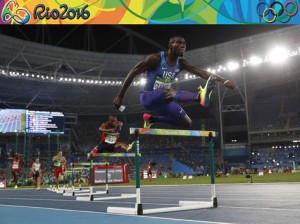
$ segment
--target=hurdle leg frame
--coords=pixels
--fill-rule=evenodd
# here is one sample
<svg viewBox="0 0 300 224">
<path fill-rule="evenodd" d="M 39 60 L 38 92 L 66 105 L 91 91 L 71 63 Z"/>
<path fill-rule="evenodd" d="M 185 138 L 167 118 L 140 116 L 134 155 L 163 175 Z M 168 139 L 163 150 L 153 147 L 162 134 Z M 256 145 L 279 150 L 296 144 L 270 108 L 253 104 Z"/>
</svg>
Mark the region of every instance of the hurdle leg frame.
<svg viewBox="0 0 300 224">
<path fill-rule="evenodd" d="M 210 132 L 209 135 L 209 149 L 210 167 L 210 175 L 211 179 L 212 195 L 211 199 L 212 203 L 212 207 L 218 207 L 217 196 L 216 197 L 215 180 L 215 172 L 214 155 L 214 145 L 212 132 Z"/>
<path fill-rule="evenodd" d="M 136 148 L 135 153 L 136 171 L 136 203 L 135 207 L 138 216 L 139 215 L 143 215 L 143 209 L 141 201 L 141 197 L 140 182 L 140 164 L 139 147 L 139 131 L 137 128 L 135 131 Z"/>
<path fill-rule="evenodd" d="M 108 207 L 107 210 L 108 213 L 127 214 L 138 215 L 143 215 L 143 206 L 141 202 L 141 198 L 140 179 L 140 165 L 139 140 L 139 130 L 137 129 L 136 128 L 134 133 L 135 135 L 135 160 L 136 166 L 135 164 L 136 172 L 136 193 L 134 197 L 136 198 L 135 208 L 113 207 Z"/>
<path fill-rule="evenodd" d="M 139 168 L 140 160 L 138 155 L 139 151 L 139 129 L 135 129 L 136 149 L 136 201 L 135 208 L 113 207 L 107 207 L 107 213 L 122 214 L 141 215 L 168 212 L 180 211 L 196 209 L 207 208 L 215 208 L 219 206 L 217 201 L 215 185 L 214 158 L 213 147 L 214 149 L 213 137 L 213 133 L 209 132 L 207 137 L 209 137 L 209 149 L 210 165 L 211 187 L 211 202 L 191 201 L 179 201 L 179 206 L 177 207 L 156 208 L 152 209 L 147 209 L 143 210 L 143 207 L 141 202 L 140 181 L 140 177 Z"/>
</svg>

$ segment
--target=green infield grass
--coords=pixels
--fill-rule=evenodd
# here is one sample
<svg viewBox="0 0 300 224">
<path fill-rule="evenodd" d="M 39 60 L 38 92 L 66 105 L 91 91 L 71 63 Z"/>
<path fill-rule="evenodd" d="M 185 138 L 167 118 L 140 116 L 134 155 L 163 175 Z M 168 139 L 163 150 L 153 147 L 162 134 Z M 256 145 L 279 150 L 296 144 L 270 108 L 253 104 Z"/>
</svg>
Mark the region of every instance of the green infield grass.
<svg viewBox="0 0 300 224">
<path fill-rule="evenodd" d="M 246 178 L 246 175 L 231 175 L 219 177 L 215 177 L 215 184 L 224 184 L 247 183 L 262 183 L 268 183 L 291 182 L 300 182 L 300 172 L 296 172 L 294 173 L 280 173 L 266 174 L 262 176 L 255 174 L 252 175 L 252 179 L 251 177 Z M 191 179 L 187 176 L 186 180 L 182 177 L 174 178 L 166 178 L 162 176 L 158 179 L 153 179 L 150 181 L 149 179 L 141 180 L 141 186 L 146 185 L 173 185 L 196 184 L 210 184 L 211 178 L 208 176 L 193 176 Z M 135 180 L 130 180 L 130 183 L 115 184 L 110 184 L 110 186 L 135 186 L 136 183 Z M 34 186 L 19 186 L 18 189 L 23 188 L 31 188 Z M 82 183 L 81 186 L 84 187 L 88 186 L 87 183 Z M 45 188 L 49 187 L 49 185 L 42 185 L 41 188 Z M 75 187 L 79 186 L 75 183 Z M 64 184 L 60 184 L 61 187 Z M 10 186 L 8 189 L 12 189 Z M 96 186 L 101 186 L 100 184 Z"/>
</svg>

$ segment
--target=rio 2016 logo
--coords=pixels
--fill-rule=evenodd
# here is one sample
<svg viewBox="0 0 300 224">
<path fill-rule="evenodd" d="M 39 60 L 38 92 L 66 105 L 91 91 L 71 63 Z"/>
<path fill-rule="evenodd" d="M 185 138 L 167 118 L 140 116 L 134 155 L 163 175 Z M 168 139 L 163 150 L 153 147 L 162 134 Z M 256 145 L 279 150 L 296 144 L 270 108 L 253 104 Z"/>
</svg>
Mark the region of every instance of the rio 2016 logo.
<svg viewBox="0 0 300 224">
<path fill-rule="evenodd" d="M 9 23 L 10 22 L 19 24 L 23 25 L 28 23 L 30 20 L 30 13 L 25 9 L 19 6 L 17 2 L 14 0 L 9 0 L 4 6 L 2 10 L 1 17 L 3 22 Z"/>
<path fill-rule="evenodd" d="M 85 7 L 75 9 L 71 8 L 70 8 L 65 4 L 60 5 L 60 7 L 58 8 L 62 9 L 62 12 L 61 12 L 57 9 L 52 9 L 52 10 L 48 7 L 46 7 L 42 4 L 38 4 L 34 9 L 33 15 L 35 19 L 44 19 L 44 18 L 48 19 L 52 19 L 57 20 L 55 19 L 60 19 L 64 20 L 65 19 L 69 19 L 71 20 L 77 18 L 75 19 L 80 19 L 80 18 L 84 19 L 88 19 L 90 17 L 90 13 L 87 9 L 88 5 L 83 6 Z"/>
<path fill-rule="evenodd" d="M 54 20 L 59 19 L 63 20 L 68 19 L 70 20 L 75 19 L 82 19 L 86 20 L 90 17 L 90 13 L 87 9 L 89 5 L 86 5 L 81 8 L 70 8 L 65 4 L 61 4 L 58 9 L 51 9 L 42 4 L 38 4 L 33 11 L 33 18 L 42 20 L 43 19 L 52 19 Z M 1 17 L 3 22 L 8 23 L 19 24 L 23 25 L 30 22 L 31 16 L 29 12 L 24 8 L 19 6 L 16 0 L 9 0 L 4 6 L 2 10 Z"/>
<path fill-rule="evenodd" d="M 264 2 L 260 2 L 257 6 L 257 14 L 267 23 L 271 23 L 276 22 L 278 21 L 282 23 L 286 23 L 290 21 L 291 17 L 295 16 L 296 15 L 298 11 L 298 7 L 297 3 L 293 1 L 289 1 L 284 4 L 278 1 L 274 1 L 271 5 L 268 4 Z"/>
</svg>

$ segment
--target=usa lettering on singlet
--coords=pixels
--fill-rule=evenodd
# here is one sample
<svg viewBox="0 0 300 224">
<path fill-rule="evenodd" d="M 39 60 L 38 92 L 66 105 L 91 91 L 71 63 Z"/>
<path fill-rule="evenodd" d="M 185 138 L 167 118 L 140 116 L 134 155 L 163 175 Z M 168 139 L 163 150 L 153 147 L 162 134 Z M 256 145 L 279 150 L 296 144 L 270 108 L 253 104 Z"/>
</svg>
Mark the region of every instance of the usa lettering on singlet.
<svg viewBox="0 0 300 224">
<path fill-rule="evenodd" d="M 169 66 L 166 61 L 165 57 L 165 53 L 163 50 L 161 53 L 160 51 L 161 60 L 160 65 L 158 70 L 154 71 L 147 71 L 147 82 L 144 90 L 147 91 L 155 90 L 159 88 L 167 88 L 165 89 L 171 88 L 171 84 L 172 84 L 175 78 L 180 72 L 179 59 L 177 59 L 176 64 L 173 66 Z"/>
</svg>

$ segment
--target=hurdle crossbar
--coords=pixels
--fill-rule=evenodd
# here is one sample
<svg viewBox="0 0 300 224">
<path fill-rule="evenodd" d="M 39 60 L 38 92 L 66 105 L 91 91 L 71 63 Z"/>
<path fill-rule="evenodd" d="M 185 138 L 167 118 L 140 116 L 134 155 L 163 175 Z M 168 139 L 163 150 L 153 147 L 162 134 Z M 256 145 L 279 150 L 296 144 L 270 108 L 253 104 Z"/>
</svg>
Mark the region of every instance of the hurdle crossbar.
<svg viewBox="0 0 300 224">
<path fill-rule="evenodd" d="M 93 154 L 93 157 L 135 157 L 135 153 L 95 153 L 97 154 Z M 141 156 L 140 152 L 139 155 L 140 156 Z"/>
<path fill-rule="evenodd" d="M 89 167 L 91 165 L 101 166 L 110 165 L 109 162 L 93 162 L 92 164 L 89 162 L 82 162 L 78 163 L 70 163 L 70 166 L 77 166 L 72 169 L 82 169 L 82 167 L 76 167 L 79 166 L 87 166 Z"/>
<path fill-rule="evenodd" d="M 136 131 L 138 129 L 140 135 L 151 135 L 178 136 L 182 136 L 201 137 L 209 137 L 210 133 L 212 133 L 212 137 L 216 137 L 216 132 L 214 131 L 195 130 L 186 130 L 168 129 L 157 129 L 141 128 L 136 128 L 130 127 L 130 134 L 134 134 Z"/>
</svg>

